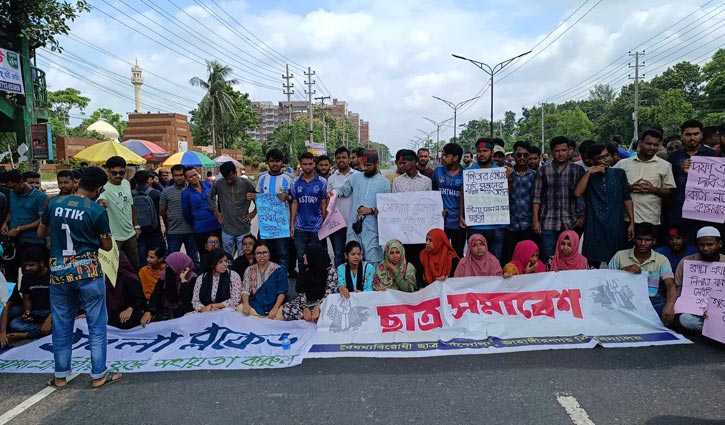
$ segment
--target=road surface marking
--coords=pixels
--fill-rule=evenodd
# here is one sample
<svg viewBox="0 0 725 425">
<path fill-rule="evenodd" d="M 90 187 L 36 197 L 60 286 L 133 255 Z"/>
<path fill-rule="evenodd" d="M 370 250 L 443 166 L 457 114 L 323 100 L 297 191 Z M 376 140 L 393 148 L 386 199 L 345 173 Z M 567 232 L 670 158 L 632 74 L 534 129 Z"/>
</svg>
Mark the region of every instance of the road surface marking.
<svg viewBox="0 0 725 425">
<path fill-rule="evenodd" d="M 53 387 L 47 386 L 40 391 L 22 402 L 4 414 L 0 415 L 0 425 L 4 425 L 49 395 L 57 390 Z M 67 378 L 67 382 L 69 382 L 78 376 L 78 374 L 72 374 Z"/>
<path fill-rule="evenodd" d="M 593 421 L 589 417 L 587 413 L 579 404 L 575 397 L 567 393 L 557 393 L 556 396 L 558 402 L 566 411 L 574 425 L 595 425 Z"/>
</svg>

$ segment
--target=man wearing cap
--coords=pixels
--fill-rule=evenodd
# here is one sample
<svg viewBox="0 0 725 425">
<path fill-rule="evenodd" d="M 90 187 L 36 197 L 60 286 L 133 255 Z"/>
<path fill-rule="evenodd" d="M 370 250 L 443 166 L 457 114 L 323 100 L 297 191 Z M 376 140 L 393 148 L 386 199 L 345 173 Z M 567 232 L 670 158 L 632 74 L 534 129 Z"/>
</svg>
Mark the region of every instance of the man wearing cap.
<svg viewBox="0 0 725 425">
<path fill-rule="evenodd" d="M 383 251 L 378 238 L 377 213 L 377 193 L 390 193 L 391 188 L 387 179 L 378 173 L 379 156 L 375 150 L 366 149 L 360 159 L 365 168 L 365 172 L 352 175 L 341 188 L 335 191 L 342 198 L 352 196 L 353 209 L 348 220 L 348 229 L 347 238 L 348 242 L 354 240 L 361 244 L 364 258 L 368 263 L 379 264 L 383 258 Z M 360 234 L 355 232 L 355 224 L 359 219 L 362 223 Z"/>
<path fill-rule="evenodd" d="M 505 149 L 499 145 L 495 145 L 493 148 L 493 161 L 498 167 L 502 167 L 505 166 Z"/>
<path fill-rule="evenodd" d="M 696 261 L 725 263 L 725 255 L 719 253 L 722 246 L 722 241 L 720 232 L 715 228 L 711 226 L 705 226 L 698 230 L 696 237 L 696 241 L 698 253 L 686 256 L 682 259 L 677 267 L 675 274 L 675 282 L 679 292 L 681 292 L 685 265 L 688 260 Z M 680 323 L 684 328 L 692 331 L 701 332 L 704 324 L 704 316 L 682 313 L 679 318 Z"/>
<path fill-rule="evenodd" d="M 655 249 L 655 251 L 667 257 L 673 270 L 676 270 L 681 260 L 686 256 L 694 254 L 698 252 L 697 247 L 688 243 L 687 236 L 680 226 L 672 226 L 667 233 L 667 245 Z"/>
<path fill-rule="evenodd" d="M 467 226 L 467 238 L 477 233 L 482 235 L 487 239 L 489 250 L 496 258 L 500 260 L 502 256 L 505 223 L 500 225 L 489 225 Z M 500 168 L 497 164 L 493 162 L 493 152 L 495 148 L 494 141 L 490 138 L 483 137 L 478 139 L 476 143 L 477 155 L 477 162 L 466 169 Z M 461 228 L 466 227 L 465 218 L 465 197 L 461 196 Z M 511 189 L 510 184 L 513 178 L 513 169 L 506 167 L 506 173 L 509 180 L 509 192 Z"/>
<path fill-rule="evenodd" d="M 227 254 L 233 257 L 236 251 L 237 255 L 242 255 L 242 240 L 251 230 L 250 225 L 251 221 L 256 215 L 256 210 L 250 212 L 251 200 L 247 198 L 248 193 L 254 193 L 255 189 L 250 180 L 238 177 L 236 167 L 231 160 L 220 165 L 220 172 L 222 179 L 216 181 L 209 192 L 208 199 L 209 206 L 222 226 L 222 245 Z"/>
</svg>

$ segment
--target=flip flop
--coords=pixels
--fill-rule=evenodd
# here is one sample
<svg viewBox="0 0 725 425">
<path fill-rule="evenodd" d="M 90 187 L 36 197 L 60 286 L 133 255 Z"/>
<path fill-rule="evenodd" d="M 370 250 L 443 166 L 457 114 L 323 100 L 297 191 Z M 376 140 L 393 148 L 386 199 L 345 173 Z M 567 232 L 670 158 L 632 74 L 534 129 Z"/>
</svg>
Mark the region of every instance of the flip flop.
<svg viewBox="0 0 725 425">
<path fill-rule="evenodd" d="M 62 386 L 58 386 L 55 381 L 55 378 L 51 378 L 47 383 L 46 381 L 47 386 L 51 387 L 57 390 L 61 390 L 65 389 L 68 385 L 68 383 L 66 380 L 66 384 Z"/>
<path fill-rule="evenodd" d="M 101 385 L 95 386 L 91 384 L 92 389 L 99 389 L 104 387 L 104 386 L 112 384 L 119 381 L 123 376 L 123 374 L 116 372 L 110 373 L 112 372 L 107 372 L 105 375 L 104 380 Z"/>
</svg>

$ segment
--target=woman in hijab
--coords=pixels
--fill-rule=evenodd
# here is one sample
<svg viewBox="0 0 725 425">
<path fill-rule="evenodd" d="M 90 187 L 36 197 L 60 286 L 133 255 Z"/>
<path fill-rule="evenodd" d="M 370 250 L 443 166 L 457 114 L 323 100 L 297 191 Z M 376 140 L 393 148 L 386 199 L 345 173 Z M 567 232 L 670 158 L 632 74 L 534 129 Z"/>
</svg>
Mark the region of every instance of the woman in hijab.
<svg viewBox="0 0 725 425">
<path fill-rule="evenodd" d="M 515 247 L 512 260 L 510 263 L 506 264 L 503 270 L 503 277 L 508 278 L 516 275 L 546 272 L 546 267 L 539 259 L 539 250 L 537 245 L 531 240 L 526 240 L 518 243 Z"/>
<path fill-rule="evenodd" d="M 121 329 L 130 329 L 139 325 L 140 321 L 146 301 L 140 280 L 124 251 L 120 251 L 118 274 L 114 286 L 106 275 L 105 279 L 106 287 L 106 306 L 108 314 L 108 325 Z"/>
<path fill-rule="evenodd" d="M 298 296 L 282 306 L 282 312 L 285 320 L 303 320 L 316 323 L 320 314 L 320 306 L 324 298 L 335 290 L 337 282 L 337 272 L 331 264 L 328 254 L 321 244 L 312 244 L 306 248 L 303 258 L 303 267 L 298 276 L 295 289 Z"/>
<path fill-rule="evenodd" d="M 425 249 L 421 252 L 420 257 L 423 268 L 426 284 L 431 284 L 437 281 L 442 281 L 449 277 L 453 277 L 459 259 L 448 238 L 442 229 L 435 228 L 429 231 L 426 237 L 426 244 Z"/>
<path fill-rule="evenodd" d="M 384 291 L 388 289 L 395 289 L 406 292 L 414 292 L 416 289 L 416 271 L 414 266 L 406 261 L 405 250 L 402 243 L 397 240 L 391 240 L 386 243 L 384 250 L 384 260 L 376 269 L 373 282 L 373 286 L 376 291 Z"/>
<path fill-rule="evenodd" d="M 229 262 L 227 253 L 221 248 L 217 248 L 208 253 L 207 260 L 207 270 L 196 279 L 192 300 L 192 306 L 196 312 L 205 312 L 224 309 L 225 308 L 235 308 L 241 302 L 241 280 L 239 276 L 235 271 L 229 270 Z"/>
<path fill-rule="evenodd" d="M 579 248 L 580 240 L 578 234 L 571 230 L 566 230 L 561 233 L 558 239 L 556 247 L 556 251 L 551 261 L 551 271 L 578 270 L 588 270 L 588 259 L 579 253 Z"/>
<path fill-rule="evenodd" d="M 143 327 L 152 321 L 161 321 L 180 317 L 192 310 L 191 301 L 197 276 L 194 270 L 194 264 L 191 258 L 180 252 L 176 252 L 167 256 L 166 261 L 167 267 L 157 283 L 146 307 L 146 311 L 140 320 Z"/>
<path fill-rule="evenodd" d="M 454 277 L 485 276 L 497 276 L 501 277 L 503 273 L 499 260 L 492 254 L 488 250 L 487 241 L 483 235 L 475 234 L 468 239 L 468 252 L 459 263 L 454 275 Z"/>
<path fill-rule="evenodd" d="M 285 268 L 270 261 L 270 249 L 267 241 L 259 241 L 254 251 L 257 262 L 246 269 L 242 282 L 242 303 L 237 307 L 237 311 L 241 311 L 243 314 L 279 320 L 283 320 L 281 307 L 286 297 L 288 289 L 288 280 Z"/>
</svg>

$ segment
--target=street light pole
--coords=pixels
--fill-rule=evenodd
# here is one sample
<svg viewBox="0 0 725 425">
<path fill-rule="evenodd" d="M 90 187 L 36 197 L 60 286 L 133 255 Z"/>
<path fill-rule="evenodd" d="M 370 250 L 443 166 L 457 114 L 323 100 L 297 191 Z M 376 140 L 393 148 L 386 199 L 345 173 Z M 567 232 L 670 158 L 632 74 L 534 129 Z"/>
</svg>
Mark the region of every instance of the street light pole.
<svg viewBox="0 0 725 425">
<path fill-rule="evenodd" d="M 453 110 L 454 114 L 453 121 L 454 119 L 454 127 L 453 125 L 454 133 L 454 143 L 457 139 L 457 129 L 456 125 L 457 121 L 457 110 L 469 102 L 479 98 L 481 96 L 477 96 L 463 101 L 456 104 L 450 101 L 441 98 L 436 96 L 431 96 L 434 98 L 443 102 Z"/>
<path fill-rule="evenodd" d="M 444 124 L 454 118 L 450 118 L 440 122 L 437 122 L 431 119 L 426 117 L 421 117 L 424 119 L 428 121 L 433 124 L 436 128 L 436 132 L 437 136 L 436 141 L 436 154 L 440 151 L 439 140 L 439 135 L 440 127 Z M 454 132 L 456 131 L 454 126 Z"/>
<path fill-rule="evenodd" d="M 490 137 L 494 136 L 493 120 L 494 112 L 494 76 L 513 61 L 532 52 L 531 50 L 506 60 L 497 64 L 492 67 L 482 62 L 467 58 L 456 54 L 452 54 L 453 57 L 471 62 L 472 63 L 490 76 L 490 100 L 491 104 L 490 127 Z"/>
</svg>

